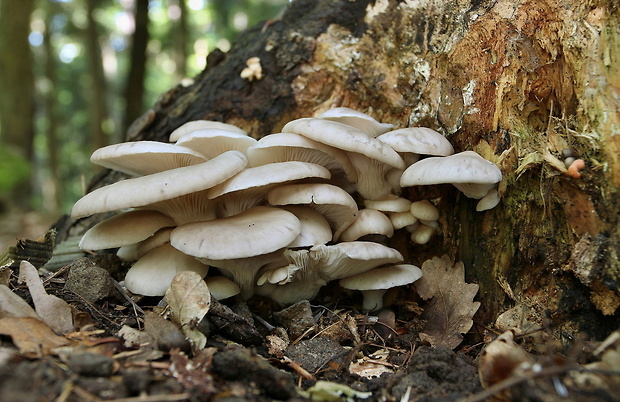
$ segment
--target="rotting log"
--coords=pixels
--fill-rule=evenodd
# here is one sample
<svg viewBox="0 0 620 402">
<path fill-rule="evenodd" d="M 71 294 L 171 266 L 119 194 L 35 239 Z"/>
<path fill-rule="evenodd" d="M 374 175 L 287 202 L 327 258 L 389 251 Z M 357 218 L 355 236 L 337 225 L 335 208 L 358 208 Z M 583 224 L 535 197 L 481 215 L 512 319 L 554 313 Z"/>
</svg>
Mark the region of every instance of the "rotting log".
<svg viewBox="0 0 620 402">
<path fill-rule="evenodd" d="M 426 126 L 442 132 L 458 151 L 474 150 L 500 166 L 505 178 L 500 187 L 502 202 L 495 209 L 480 213 L 475 211 L 475 201 L 466 198 L 450 185 L 408 189 L 406 195 L 413 199 L 435 199 L 442 214 L 440 235 L 424 246 L 408 246 L 408 261 L 420 266 L 425 259 L 445 253 L 465 263 L 467 280 L 480 283 L 478 323 L 492 324 L 498 314 L 516 303 L 531 308 L 539 318 L 546 317 L 558 333 L 583 331 L 600 340 L 618 326 L 620 298 L 620 223 L 620 9 L 614 0 L 587 1 L 567 0 L 397 1 L 296 0 L 280 18 L 248 30 L 228 53 L 211 52 L 206 69 L 189 86 L 178 86 L 163 94 L 155 105 L 129 128 L 127 140 L 166 140 L 173 129 L 190 120 L 208 119 L 237 124 L 257 138 L 277 131 L 291 119 L 312 116 L 335 106 L 349 106 L 397 127 Z M 561 152 L 567 147 L 587 162 L 580 179 L 563 174 Z M 250 82 L 239 75 L 249 57 L 260 57 L 264 78 Z M 107 171 L 92 180 L 91 189 L 119 180 L 119 175 Z M 80 234 L 93 220 L 73 221 L 66 233 Z"/>
</svg>

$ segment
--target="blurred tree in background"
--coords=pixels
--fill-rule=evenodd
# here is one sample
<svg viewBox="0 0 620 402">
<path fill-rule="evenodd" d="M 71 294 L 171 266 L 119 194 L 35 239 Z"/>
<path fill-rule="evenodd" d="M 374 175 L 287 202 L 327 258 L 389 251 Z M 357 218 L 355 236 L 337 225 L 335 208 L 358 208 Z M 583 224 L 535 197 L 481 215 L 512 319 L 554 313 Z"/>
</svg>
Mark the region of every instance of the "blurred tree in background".
<svg viewBox="0 0 620 402">
<path fill-rule="evenodd" d="M 0 202 L 4 208 L 13 205 L 25 209 L 33 208 L 56 215 L 65 211 L 83 193 L 83 181 L 95 172 L 89 161 L 90 153 L 98 147 L 123 140 L 127 126 L 155 102 L 156 97 L 182 81 L 199 73 L 205 67 L 207 54 L 217 48 L 226 52 L 238 33 L 259 22 L 275 17 L 289 1 L 285 0 L 2 0 L 0 11 L 0 151 Z"/>
</svg>

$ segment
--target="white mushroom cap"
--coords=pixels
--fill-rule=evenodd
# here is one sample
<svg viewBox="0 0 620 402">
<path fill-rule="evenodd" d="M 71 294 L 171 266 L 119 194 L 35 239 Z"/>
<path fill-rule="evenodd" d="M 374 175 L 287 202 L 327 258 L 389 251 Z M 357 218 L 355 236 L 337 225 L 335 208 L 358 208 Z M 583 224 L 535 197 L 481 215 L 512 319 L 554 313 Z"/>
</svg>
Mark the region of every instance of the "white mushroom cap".
<svg viewBox="0 0 620 402">
<path fill-rule="evenodd" d="M 355 127 L 360 130 L 373 137 L 375 137 L 392 129 L 394 125 L 385 123 L 381 123 L 367 114 L 345 107 L 337 107 L 326 111 L 319 115 L 318 117 L 323 119 L 330 120 L 349 125 Z"/>
<path fill-rule="evenodd" d="M 142 210 L 134 210 L 119 214 L 98 223 L 88 230 L 82 237 L 79 244 L 79 248 L 87 250 L 98 250 L 125 246 L 137 243 L 150 237 L 158 230 L 164 227 L 176 225 L 174 220 L 168 216 L 156 211 Z"/>
<path fill-rule="evenodd" d="M 212 296 L 216 300 L 222 300 L 236 295 L 240 293 L 241 291 L 238 285 L 233 281 L 223 276 L 209 276 L 204 279 Z"/>
<path fill-rule="evenodd" d="M 159 230 L 150 237 L 137 243 L 119 248 L 116 254 L 123 261 L 132 262 L 137 260 L 155 248 L 170 242 L 170 234 L 175 227 L 167 227 Z"/>
<path fill-rule="evenodd" d="M 359 153 L 388 165 L 399 168 L 404 168 L 404 162 L 397 152 L 386 144 L 349 125 L 327 120 L 315 118 L 303 118 L 289 122 L 283 127 L 282 132 L 293 132 L 330 146 L 350 152 Z"/>
<path fill-rule="evenodd" d="M 207 189 L 224 181 L 243 169 L 247 162 L 246 156 L 237 151 L 230 151 L 201 164 L 178 168 L 149 175 L 125 180 L 97 189 L 83 197 L 74 204 L 71 215 L 74 219 L 98 213 L 130 208 L 142 207 L 162 201 Z"/>
<path fill-rule="evenodd" d="M 412 215 L 409 210 L 402 212 L 394 212 L 390 213 L 389 217 L 394 229 L 400 229 L 404 227 L 412 225 L 418 222 L 418 218 Z"/>
<path fill-rule="evenodd" d="M 257 273 L 265 266 L 280 265 L 286 264 L 282 253 L 282 249 L 273 252 L 244 258 L 236 258 L 215 260 L 207 258 L 199 258 L 200 261 L 211 266 L 217 267 L 223 274 L 234 281 L 239 287 L 241 291 L 241 296 L 245 299 L 250 298 L 254 293 Z"/>
<path fill-rule="evenodd" d="M 344 242 L 328 246 L 316 246 L 310 249 L 310 253 L 315 257 L 320 259 L 322 268 L 321 271 L 323 276 L 328 280 L 332 280 L 341 279 L 359 273 L 364 272 L 376 267 L 386 264 L 399 262 L 403 260 L 402 255 L 396 250 L 378 243 L 359 241 L 352 242 Z"/>
<path fill-rule="evenodd" d="M 370 208 L 385 212 L 402 212 L 409 211 L 412 202 L 410 200 L 406 199 L 393 194 L 390 194 L 386 196 L 379 199 L 372 200 L 366 199 L 363 202 L 366 208 Z"/>
<path fill-rule="evenodd" d="M 325 244 L 332 240 L 332 232 L 328 221 L 324 216 L 310 207 L 298 205 L 286 205 L 281 208 L 294 214 L 299 220 L 301 224 L 301 231 L 297 238 L 286 247 L 292 248 L 299 247 L 308 247 L 321 244 Z"/>
<path fill-rule="evenodd" d="M 218 207 L 218 214 L 223 217 L 234 215 L 257 205 L 262 202 L 267 192 L 278 184 L 308 179 L 330 179 L 330 172 L 322 166 L 311 163 L 295 161 L 289 161 L 254 167 L 245 169 L 230 179 L 208 190 L 207 194 L 210 199 L 217 199 Z"/>
<path fill-rule="evenodd" d="M 221 260 L 245 258 L 272 252 L 284 247 L 291 243 L 301 233 L 301 224 L 295 215 L 282 209 L 262 206 L 257 206 L 241 213 L 230 217 L 208 221 L 188 223 L 177 227 L 171 234 L 171 243 L 174 247 L 187 254 L 195 257 L 213 260 Z"/>
<path fill-rule="evenodd" d="M 410 211 L 412 215 L 421 220 L 430 221 L 435 221 L 439 219 L 439 212 L 435 206 L 431 202 L 427 200 L 420 200 L 412 203 L 410 207 Z"/>
<path fill-rule="evenodd" d="M 185 271 L 193 271 L 198 273 L 203 277 L 208 271 L 208 266 L 202 263 L 194 258 L 183 253 L 174 248 L 169 244 L 165 244 L 152 250 L 137 261 L 128 271 L 125 278 L 125 286 L 133 293 L 148 296 L 163 296 L 177 273 Z"/>
<path fill-rule="evenodd" d="M 430 239 L 435 232 L 436 228 L 429 226 L 425 224 L 420 224 L 412 232 L 410 237 L 413 242 L 417 244 L 426 244 Z"/>
<path fill-rule="evenodd" d="M 473 151 L 465 151 L 460 153 L 443 157 L 430 157 L 415 163 L 405 170 L 401 178 L 401 187 L 446 183 L 452 183 L 468 197 L 477 199 L 482 197 L 502 179 L 502 173 L 496 165 L 486 160 Z"/>
<path fill-rule="evenodd" d="M 363 309 L 367 311 L 377 310 L 383 307 L 383 296 L 387 290 L 399 286 L 410 284 L 422 277 L 422 270 L 414 265 L 406 264 L 377 268 L 369 271 L 345 278 L 339 281 L 340 286 L 346 289 L 362 291 L 364 299 L 363 304 Z"/>
<path fill-rule="evenodd" d="M 339 240 L 346 242 L 354 241 L 361 237 L 372 234 L 377 234 L 392 237 L 394 230 L 392 223 L 388 217 L 383 213 L 377 210 L 366 208 L 360 210 L 354 222 L 344 230 L 339 238 Z"/>
<path fill-rule="evenodd" d="M 257 287 L 257 294 L 269 297 L 282 305 L 291 304 L 301 300 L 314 298 L 318 292 L 327 282 L 360 273 L 382 265 L 402 261 L 402 255 L 396 250 L 378 243 L 358 241 L 316 246 L 308 250 L 285 250 L 283 254 L 289 262 L 279 265 L 285 274 L 287 269 L 291 280 L 281 285 L 262 281 L 262 285 Z M 271 269 L 275 271 L 281 271 L 278 269 Z"/>
<path fill-rule="evenodd" d="M 207 160 L 204 156 L 190 149 L 172 144 L 152 141 L 138 141 L 136 142 L 128 142 L 106 146 L 97 150 L 92 154 L 90 159 L 92 163 L 133 176 L 138 176 L 147 175 L 171 169 L 203 163 Z"/>
<path fill-rule="evenodd" d="M 283 127 L 282 132 L 293 132 L 305 136 L 314 140 L 349 152 L 348 155 L 357 173 L 357 180 L 356 189 L 364 198 L 373 199 L 379 198 L 391 192 L 391 185 L 385 180 L 385 176 L 391 167 L 404 170 L 405 164 L 402 158 L 388 145 L 351 126 L 328 120 L 313 118 L 302 118 L 288 123 Z"/>
<path fill-rule="evenodd" d="M 238 133 L 247 135 L 247 132 L 240 128 L 231 124 L 223 123 L 214 121 L 202 120 L 194 120 L 186 123 L 174 130 L 171 134 L 169 138 L 169 142 L 175 142 L 185 135 L 194 131 L 201 130 L 210 129 L 214 129 L 225 130 Z"/>
<path fill-rule="evenodd" d="M 347 180 L 351 183 L 355 183 L 357 179 L 357 174 L 346 153 L 341 150 L 310 139 L 295 133 L 274 133 L 266 136 L 260 139 L 254 146 L 250 147 L 247 151 L 249 166 L 253 167 L 277 162 L 292 161 L 301 161 L 318 164 L 327 168 L 332 173 L 332 180 L 341 177 Z"/>
<path fill-rule="evenodd" d="M 490 189 L 485 196 L 481 198 L 477 204 L 476 209 L 479 212 L 491 209 L 498 205 L 500 201 L 499 195 L 497 189 Z"/>
<path fill-rule="evenodd" d="M 333 232 L 332 240 L 337 240 L 341 232 L 353 222 L 358 212 L 358 208 L 354 199 L 344 190 L 336 186 L 324 183 L 306 183 L 302 184 L 293 184 L 283 185 L 275 187 L 267 193 L 266 199 L 272 205 L 295 205 L 302 204 L 307 205 L 314 209 L 323 215 L 329 222 Z"/>
<path fill-rule="evenodd" d="M 388 132 L 379 136 L 377 139 L 384 142 L 392 147 L 396 151 L 400 153 L 411 153 L 427 155 L 444 156 L 453 154 L 454 150 L 450 142 L 441 134 L 429 128 L 421 127 L 409 127 Z"/>
<path fill-rule="evenodd" d="M 231 150 L 236 150 L 245 153 L 248 148 L 256 144 L 257 140 L 245 134 L 226 130 L 212 128 L 192 131 L 182 136 L 176 143 L 177 146 L 182 146 L 193 150 L 209 159 Z"/>
</svg>

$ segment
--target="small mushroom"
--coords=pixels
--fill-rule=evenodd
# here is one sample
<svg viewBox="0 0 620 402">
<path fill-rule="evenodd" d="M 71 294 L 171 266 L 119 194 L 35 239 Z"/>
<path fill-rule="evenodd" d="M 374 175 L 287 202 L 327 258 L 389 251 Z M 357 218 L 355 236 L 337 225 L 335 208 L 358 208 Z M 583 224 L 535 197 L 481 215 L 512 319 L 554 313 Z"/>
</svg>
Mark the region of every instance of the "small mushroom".
<svg viewBox="0 0 620 402">
<path fill-rule="evenodd" d="M 282 132 L 293 132 L 322 143 L 346 151 L 357 173 L 357 180 L 356 189 L 365 199 L 376 199 L 391 193 L 392 187 L 385 179 L 386 172 L 391 168 L 404 169 L 405 163 L 395 150 L 386 144 L 351 126 L 333 121 L 315 118 L 303 118 L 289 122 L 283 127 Z"/>
<path fill-rule="evenodd" d="M 240 293 L 240 289 L 238 285 L 233 281 L 223 276 L 209 276 L 204 279 L 212 296 L 216 300 L 222 300 L 236 295 Z"/>
<path fill-rule="evenodd" d="M 205 120 L 194 120 L 186 123 L 176 129 L 170 134 L 169 141 L 172 142 L 176 142 L 185 135 L 194 131 L 208 129 L 214 129 L 225 130 L 247 135 L 247 132 L 240 128 L 234 125 L 220 122 Z"/>
<path fill-rule="evenodd" d="M 313 163 L 323 166 L 330 171 L 334 184 L 344 187 L 357 182 L 357 174 L 346 153 L 341 150 L 310 139 L 296 133 L 275 133 L 262 138 L 254 145 L 246 150 L 250 167 L 260 166 L 272 163 L 290 161 L 299 161 Z"/>
<path fill-rule="evenodd" d="M 381 135 L 377 139 L 387 144 L 400 154 L 406 162 L 408 166 L 416 162 L 419 155 L 446 156 L 453 154 L 454 150 L 451 144 L 444 136 L 432 129 L 423 127 L 411 127 L 390 131 Z"/>
<path fill-rule="evenodd" d="M 402 187 L 447 183 L 451 183 L 468 197 L 478 199 L 482 198 L 502 180 L 502 173 L 496 165 L 486 160 L 473 151 L 465 151 L 460 153 L 443 157 L 429 157 L 413 164 L 403 172 L 400 183 Z"/>
<path fill-rule="evenodd" d="M 92 163 L 127 174 L 131 176 L 143 176 L 175 168 L 199 164 L 205 162 L 207 159 L 199 153 L 184 147 L 166 143 L 151 141 L 139 141 L 135 142 L 128 142 L 106 146 L 98 149 L 92 154 L 90 159 Z"/>
<path fill-rule="evenodd" d="M 360 210 L 354 222 L 343 231 L 339 238 L 340 241 L 348 242 L 356 240 L 367 235 L 381 235 L 389 237 L 393 237 L 394 228 L 389 218 L 381 212 L 373 209 L 366 208 Z"/>
<path fill-rule="evenodd" d="M 187 133 L 176 142 L 176 146 L 181 146 L 192 150 L 199 154 L 204 156 L 209 159 L 213 158 L 227 151 L 236 150 L 245 153 L 248 148 L 255 144 L 258 141 L 244 133 L 234 132 L 227 130 L 213 128 L 207 129 L 197 130 Z"/>
<path fill-rule="evenodd" d="M 322 214 L 327 220 L 332 228 L 334 241 L 338 240 L 340 235 L 356 218 L 358 211 L 357 204 L 350 194 L 338 187 L 330 184 L 322 183 L 305 183 L 301 184 L 288 184 L 275 187 L 267 193 L 266 199 L 270 204 L 275 206 L 282 205 L 307 205 Z"/>
<path fill-rule="evenodd" d="M 390 213 L 389 218 L 392 224 L 394 229 L 400 229 L 407 226 L 414 225 L 419 219 L 412 215 L 409 210 L 402 212 L 394 212 Z"/>
<path fill-rule="evenodd" d="M 412 215 L 419 219 L 423 221 L 435 221 L 439 219 L 439 212 L 435 206 L 431 202 L 427 200 L 420 200 L 412 203 L 410 207 L 410 211 Z"/>
<path fill-rule="evenodd" d="M 491 209 L 498 205 L 500 201 L 497 189 L 492 189 L 482 198 L 481 198 L 477 204 L 476 209 L 479 212 Z"/>
<path fill-rule="evenodd" d="M 313 246 L 310 250 L 285 250 L 283 254 L 288 262 L 279 266 L 288 270 L 287 275 L 277 276 L 280 278 L 289 277 L 283 285 L 263 282 L 262 286 L 257 287 L 257 294 L 269 297 L 282 305 L 292 304 L 305 299 L 310 300 L 315 297 L 321 287 L 330 281 L 344 278 L 352 275 L 370 270 L 381 265 L 399 262 L 403 259 L 402 255 L 396 250 L 378 243 L 359 241 L 354 241 L 328 245 Z"/>
<path fill-rule="evenodd" d="M 86 250 L 99 250 L 131 245 L 144 240 L 152 236 L 155 232 L 164 227 L 171 226 L 175 226 L 174 220 L 168 216 L 156 211 L 144 210 L 134 210 L 121 213 L 98 223 L 89 229 L 82 237 L 79 243 L 80 248 Z"/>
<path fill-rule="evenodd" d="M 436 229 L 435 227 L 424 224 L 418 224 L 413 230 L 410 237 L 413 242 L 421 245 L 429 242 Z"/>
<path fill-rule="evenodd" d="M 167 243 L 154 249 L 145 255 L 132 265 L 125 277 L 125 285 L 130 292 L 147 296 L 163 296 L 177 273 L 185 271 L 193 271 L 198 273 L 202 276 L 207 274 L 209 267 L 194 258 L 179 251 Z"/>
<path fill-rule="evenodd" d="M 372 200 L 365 199 L 363 202 L 366 208 L 370 208 L 378 210 L 384 212 L 402 212 L 409 211 L 411 206 L 411 201 L 393 194 L 389 194 L 384 197 L 378 199 Z"/>
<path fill-rule="evenodd" d="M 330 179 L 330 172 L 322 166 L 311 163 L 296 161 L 288 161 L 244 169 L 226 181 L 207 190 L 207 196 L 218 203 L 218 212 L 221 217 L 231 216 L 248 209 L 261 203 L 270 189 L 282 184 L 307 179 Z"/>
<path fill-rule="evenodd" d="M 371 136 L 376 137 L 388 131 L 393 128 L 392 124 L 378 122 L 377 120 L 367 114 L 355 110 L 347 107 L 336 107 L 328 110 L 319 115 L 318 118 L 334 121 L 354 127 Z"/>
<path fill-rule="evenodd" d="M 353 290 L 360 290 L 363 295 L 363 309 L 367 311 L 380 310 L 383 306 L 383 297 L 387 290 L 395 287 L 410 284 L 422 277 L 422 273 L 421 269 L 413 265 L 407 264 L 402 264 L 377 268 L 339 280 L 340 286 L 346 289 Z"/>
</svg>

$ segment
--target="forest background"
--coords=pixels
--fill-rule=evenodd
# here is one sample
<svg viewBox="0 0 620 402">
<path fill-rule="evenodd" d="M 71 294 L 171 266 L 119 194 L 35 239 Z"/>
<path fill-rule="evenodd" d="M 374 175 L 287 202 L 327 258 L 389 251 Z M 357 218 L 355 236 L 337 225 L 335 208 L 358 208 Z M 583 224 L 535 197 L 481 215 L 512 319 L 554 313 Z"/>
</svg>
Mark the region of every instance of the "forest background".
<svg viewBox="0 0 620 402">
<path fill-rule="evenodd" d="M 16 237 L 36 236 L 62 214 L 68 212 L 73 202 L 83 195 L 86 183 L 96 172 L 96 167 L 88 162 L 92 151 L 102 146 L 123 141 L 128 126 L 154 103 L 159 96 L 176 85 L 186 85 L 205 67 L 209 53 L 216 49 L 226 52 L 239 33 L 261 21 L 277 17 L 289 0 L 0 0 L 0 248 L 13 243 Z"/>
</svg>

